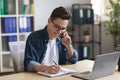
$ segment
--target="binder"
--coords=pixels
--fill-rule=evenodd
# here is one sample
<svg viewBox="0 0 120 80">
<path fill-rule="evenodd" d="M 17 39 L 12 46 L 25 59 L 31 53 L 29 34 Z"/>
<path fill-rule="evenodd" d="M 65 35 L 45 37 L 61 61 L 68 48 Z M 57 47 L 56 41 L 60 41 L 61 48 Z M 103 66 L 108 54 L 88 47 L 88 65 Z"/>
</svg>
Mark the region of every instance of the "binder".
<svg viewBox="0 0 120 80">
<path fill-rule="evenodd" d="M 87 21 L 88 19 L 87 23 L 90 24 L 94 24 L 94 13 L 93 9 L 88 9 L 87 12 Z"/>
<path fill-rule="evenodd" d="M 19 19 L 19 31 L 20 33 L 24 31 L 23 28 L 23 18 L 21 17 L 17 18 Z"/>
<path fill-rule="evenodd" d="M 4 18 L 4 33 L 9 33 L 9 26 L 8 28 L 9 22 L 9 18 Z"/>
<path fill-rule="evenodd" d="M 31 17 L 27 17 L 27 32 L 31 32 Z"/>
<path fill-rule="evenodd" d="M 85 46 L 81 45 L 80 47 L 79 45 L 79 60 L 90 59 L 90 47 L 89 46 Z"/>
<path fill-rule="evenodd" d="M 79 15 L 80 17 L 79 10 L 79 9 L 74 9 L 72 13 L 73 15 L 73 19 L 72 17 L 73 24 L 80 24 L 80 19 Z M 80 10 L 80 11 L 81 11 L 82 10 Z"/>
<path fill-rule="evenodd" d="M 4 0 L 0 0 L 0 11 L 1 15 L 4 15 Z"/>
<path fill-rule="evenodd" d="M 93 24 L 94 22 L 94 13 L 93 9 L 85 8 L 76 8 L 78 9 L 73 9 L 73 19 L 72 17 L 73 21 L 73 24 Z"/>
<path fill-rule="evenodd" d="M 23 17 L 23 32 L 27 32 L 27 17 Z"/>
<path fill-rule="evenodd" d="M 4 14 L 8 14 L 8 0 L 4 0 Z"/>
<path fill-rule="evenodd" d="M 14 16 L 12 19 L 11 17 L 12 25 L 12 33 L 15 33 L 16 31 L 16 18 Z"/>
</svg>

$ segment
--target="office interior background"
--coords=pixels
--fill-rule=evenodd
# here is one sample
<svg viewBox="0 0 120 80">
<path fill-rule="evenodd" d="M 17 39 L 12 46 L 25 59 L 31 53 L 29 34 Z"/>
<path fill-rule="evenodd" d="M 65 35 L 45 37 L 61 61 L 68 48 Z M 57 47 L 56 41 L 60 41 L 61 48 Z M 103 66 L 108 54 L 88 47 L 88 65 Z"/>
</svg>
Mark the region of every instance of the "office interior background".
<svg viewBox="0 0 120 80">
<path fill-rule="evenodd" d="M 72 5 L 75 4 L 92 4 L 92 8 L 94 12 L 94 21 L 96 21 L 100 22 L 101 29 L 99 33 L 99 30 L 99 29 L 94 28 L 94 39 L 99 38 L 99 34 L 100 32 L 101 34 L 101 38 L 100 42 L 101 46 L 100 52 L 98 48 L 99 47 L 97 43 L 94 47 L 94 55 L 93 53 L 92 57 L 98 54 L 101 54 L 114 51 L 114 46 L 113 46 L 114 44 L 112 36 L 106 34 L 106 31 L 103 23 L 106 19 L 107 18 L 105 14 L 109 11 L 106 8 L 109 3 L 109 1 L 107 0 L 32 0 L 32 1 L 34 5 L 34 14 L 31 15 L 28 13 L 25 14 L 26 15 L 28 16 L 28 21 L 30 17 L 31 18 L 32 24 L 31 24 L 32 26 L 31 31 L 35 31 L 41 29 L 43 29 L 47 24 L 48 19 L 53 9 L 59 6 L 63 6 L 64 7 L 70 11 L 72 13 L 73 9 L 72 11 Z M 2 54 L 2 52 L 1 50 L 0 56 L 4 56 L 1 58 L 3 59 L 2 62 L 1 61 L 3 67 L 7 67 L 12 66 L 12 61 L 10 55 L 11 54 Z M 13 4 L 12 2 L 16 3 L 15 8 L 19 7 L 18 5 L 23 3 L 18 3 L 16 2 L 20 2 L 18 1 L 23 2 L 23 0 L 8 0 L 8 4 Z M 24 14 L 22 14 L 23 15 L 17 15 L 19 14 L 18 10 L 19 11 L 22 13 L 21 8 L 20 10 L 16 9 L 17 10 L 15 16 L 16 18 L 16 16 L 20 16 L 24 17 Z M 73 38 L 75 35 L 78 39 L 79 37 L 77 36 L 80 36 L 79 33 L 81 30 L 79 31 L 73 31 L 75 32 Z M 0 18 L 1 18 L 0 20 L 2 20 L 2 18 L 7 17 L 7 16 L 3 15 L 1 13 Z M 78 45 L 74 45 L 75 49 L 79 50 Z M 0 35 L 1 35 L 3 27 L 4 26 L 0 25 L 1 32 Z M 69 26 L 73 26 L 75 27 L 72 23 L 72 19 L 69 24 L 71 25 Z M 0 50 L 4 48 L 4 46 L 0 46 Z M 22 36 L 20 36 L 20 38 L 21 39 L 17 38 L 18 39 L 20 40 L 24 37 Z M 1 41 L 0 40 L 1 44 L 6 45 Z M 3 41 L 5 39 L 2 39 L 3 38 L 5 38 L 1 36 L 1 38 Z M 94 25 L 94 27 L 95 27 L 99 25 Z M 9 16 L 8 14 L 8 16 L 8 18 Z M 12 16 L 14 17 L 14 15 Z M 17 25 L 19 25 L 18 23 Z M 19 34 L 18 32 L 17 34 Z M 24 38 L 23 40 L 25 40 Z"/>
</svg>

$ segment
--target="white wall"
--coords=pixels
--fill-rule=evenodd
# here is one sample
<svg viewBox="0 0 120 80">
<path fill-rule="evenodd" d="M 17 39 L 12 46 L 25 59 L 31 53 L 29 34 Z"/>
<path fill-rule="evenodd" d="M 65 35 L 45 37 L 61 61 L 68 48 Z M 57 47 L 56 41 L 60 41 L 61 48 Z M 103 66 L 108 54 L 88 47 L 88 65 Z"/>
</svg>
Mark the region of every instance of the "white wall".
<svg viewBox="0 0 120 80">
<path fill-rule="evenodd" d="M 91 3 L 91 0 L 34 0 L 35 6 L 35 30 L 38 30 L 44 28 L 44 27 L 47 23 L 47 19 L 48 19 L 53 9 L 59 6 L 63 6 L 70 10 L 71 12 L 71 8 L 72 4 L 77 3 L 81 3 L 79 4 L 86 3 Z M 103 25 L 102 26 L 102 53 L 110 52 L 113 51 L 113 41 L 111 37 L 111 36 L 106 35 L 105 33 L 105 29 Z M 107 5 L 106 4 L 106 0 L 104 0 L 100 1 L 104 4 L 102 5 Z M 104 14 L 103 14 L 104 12 L 100 15 L 103 16 L 100 18 L 104 19 Z M 102 11 L 105 11 L 107 10 L 104 10 L 105 6 L 104 7 L 102 6 Z"/>
<path fill-rule="evenodd" d="M 69 9 L 70 11 L 71 9 L 69 8 L 73 5 L 71 4 L 78 3 L 89 3 L 92 1 L 90 0 L 34 0 L 35 6 L 35 30 L 41 29 L 47 24 L 47 20 L 49 17 L 53 9 L 59 6 L 63 6 Z"/>
</svg>

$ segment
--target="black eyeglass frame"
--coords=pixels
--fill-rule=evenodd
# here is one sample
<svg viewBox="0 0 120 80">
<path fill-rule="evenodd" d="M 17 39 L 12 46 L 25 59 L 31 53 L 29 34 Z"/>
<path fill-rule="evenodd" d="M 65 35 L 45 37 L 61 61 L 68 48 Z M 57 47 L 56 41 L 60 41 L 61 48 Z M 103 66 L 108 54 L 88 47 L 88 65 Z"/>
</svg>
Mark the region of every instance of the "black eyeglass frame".
<svg viewBox="0 0 120 80">
<path fill-rule="evenodd" d="M 55 24 L 52 20 L 52 22 L 54 26 L 57 30 L 62 30 L 63 31 L 67 29 L 65 28 L 61 28 L 59 25 Z"/>
</svg>

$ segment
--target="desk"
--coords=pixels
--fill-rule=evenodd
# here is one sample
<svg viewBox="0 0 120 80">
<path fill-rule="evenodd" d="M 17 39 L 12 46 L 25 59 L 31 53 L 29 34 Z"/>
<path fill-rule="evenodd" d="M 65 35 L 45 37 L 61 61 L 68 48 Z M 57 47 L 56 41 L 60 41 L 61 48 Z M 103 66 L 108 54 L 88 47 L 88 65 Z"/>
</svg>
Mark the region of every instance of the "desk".
<svg viewBox="0 0 120 80">
<path fill-rule="evenodd" d="M 81 80 L 83 79 L 72 77 L 70 74 L 66 75 L 53 78 L 49 78 L 36 73 L 22 72 L 24 73 L 19 73 L 6 76 L 0 77 L 0 80 Z M 69 65 L 64 65 L 64 67 L 79 71 L 80 72 L 86 71 L 89 70 L 91 71 L 92 69 L 92 67 L 94 63 L 94 61 L 88 60 L 82 60 L 84 61 L 80 61 L 75 64 Z M 120 72 L 118 72 L 116 71 L 114 75 L 113 73 L 113 75 L 102 78 L 96 79 L 99 80 L 120 80 Z"/>
</svg>

